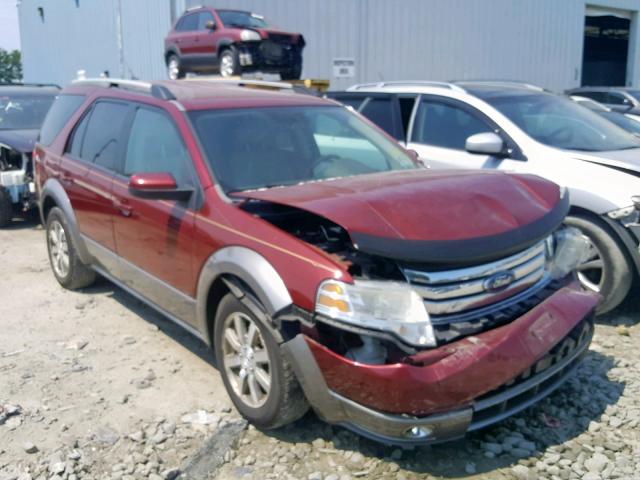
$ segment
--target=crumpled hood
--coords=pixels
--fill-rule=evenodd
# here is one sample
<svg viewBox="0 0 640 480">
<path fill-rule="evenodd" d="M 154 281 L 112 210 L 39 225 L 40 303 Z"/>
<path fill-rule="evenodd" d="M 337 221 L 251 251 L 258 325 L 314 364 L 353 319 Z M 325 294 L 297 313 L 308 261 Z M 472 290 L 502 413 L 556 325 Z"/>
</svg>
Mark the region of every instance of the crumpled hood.
<svg viewBox="0 0 640 480">
<path fill-rule="evenodd" d="M 607 166 L 629 170 L 640 173 L 640 148 L 635 148 L 631 149 L 599 152 L 590 152 L 586 153 L 582 152 L 575 152 L 574 156 L 576 159 Z"/>
<path fill-rule="evenodd" d="M 468 261 L 503 256 L 545 236 L 561 222 L 568 210 L 568 197 L 561 198 L 558 186 L 539 177 L 491 171 L 452 171 L 410 170 L 367 175 L 240 193 L 234 196 L 271 202 L 301 209 L 326 218 L 341 226 L 348 232 L 357 248 L 367 252 L 410 261 Z"/>
<path fill-rule="evenodd" d="M 0 130 L 0 143 L 18 151 L 22 153 L 29 153 L 32 151 L 39 132 L 37 129 L 29 129 L 27 130 Z"/>
</svg>

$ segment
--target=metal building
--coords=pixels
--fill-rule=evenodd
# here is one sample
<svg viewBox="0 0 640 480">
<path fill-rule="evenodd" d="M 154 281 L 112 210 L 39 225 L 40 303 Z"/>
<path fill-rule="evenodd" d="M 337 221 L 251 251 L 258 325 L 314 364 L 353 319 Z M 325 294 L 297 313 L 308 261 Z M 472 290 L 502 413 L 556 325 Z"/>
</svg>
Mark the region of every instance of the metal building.
<svg viewBox="0 0 640 480">
<path fill-rule="evenodd" d="M 329 79 L 334 90 L 358 82 L 401 79 L 499 79 L 520 80 L 559 90 L 586 84 L 623 84 L 640 86 L 640 35 L 638 29 L 640 0 L 410 0 L 22 0 L 18 2 L 25 81 L 67 83 L 82 69 L 91 77 L 107 70 L 111 76 L 156 79 L 166 77 L 163 55 L 163 39 L 173 21 L 185 8 L 203 3 L 221 7 L 251 10 L 265 15 L 270 22 L 284 29 L 302 32 L 307 41 L 304 57 L 303 77 Z"/>
</svg>

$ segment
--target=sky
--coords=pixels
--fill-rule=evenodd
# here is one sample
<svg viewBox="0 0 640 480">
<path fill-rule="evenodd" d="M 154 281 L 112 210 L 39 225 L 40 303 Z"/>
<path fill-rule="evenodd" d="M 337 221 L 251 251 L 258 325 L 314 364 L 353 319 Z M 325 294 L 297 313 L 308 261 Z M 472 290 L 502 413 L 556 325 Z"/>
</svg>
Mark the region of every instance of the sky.
<svg viewBox="0 0 640 480">
<path fill-rule="evenodd" d="M 20 49 L 20 42 L 17 9 L 17 0 L 0 0 L 0 48 L 7 50 Z"/>
</svg>

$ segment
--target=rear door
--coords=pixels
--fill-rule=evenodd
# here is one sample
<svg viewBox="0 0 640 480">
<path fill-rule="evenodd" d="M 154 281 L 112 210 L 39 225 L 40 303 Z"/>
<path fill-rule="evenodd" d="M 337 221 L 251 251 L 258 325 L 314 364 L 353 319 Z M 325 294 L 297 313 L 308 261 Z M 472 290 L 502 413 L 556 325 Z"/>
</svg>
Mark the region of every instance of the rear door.
<svg viewBox="0 0 640 480">
<path fill-rule="evenodd" d="M 191 159 L 177 127 L 168 113 L 161 109 L 144 105 L 136 105 L 119 173 L 114 183 L 113 197 L 118 209 L 114 222 L 115 238 L 125 284 L 141 294 L 167 312 L 190 323 L 195 321 L 195 281 L 191 263 L 194 237 L 195 210 L 201 200 L 198 184 Z M 132 174 L 168 172 L 174 177 L 179 188 L 192 188 L 197 191 L 188 201 L 180 202 L 175 201 L 143 199 L 133 196 L 128 189 L 129 178 Z"/>
<path fill-rule="evenodd" d="M 115 209 L 112 199 L 113 178 L 124 147 L 123 140 L 130 108 L 126 103 L 108 100 L 98 100 L 88 111 L 75 126 L 70 137 L 60 164 L 60 180 L 68 195 L 75 213 L 80 231 L 85 239 L 90 252 L 103 267 L 117 276 L 117 263 L 115 259 L 115 242 L 113 224 Z"/>
</svg>

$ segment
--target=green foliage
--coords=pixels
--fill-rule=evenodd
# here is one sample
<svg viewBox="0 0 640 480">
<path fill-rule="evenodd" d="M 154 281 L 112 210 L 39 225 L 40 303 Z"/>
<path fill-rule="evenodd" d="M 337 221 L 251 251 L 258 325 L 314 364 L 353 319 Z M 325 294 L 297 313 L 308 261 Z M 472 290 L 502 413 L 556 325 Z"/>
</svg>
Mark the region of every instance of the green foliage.
<svg viewBox="0 0 640 480">
<path fill-rule="evenodd" d="M 10 52 L 0 48 L 0 83 L 5 83 L 18 82 L 22 80 L 22 71 L 21 54 L 19 50 L 14 50 Z"/>
</svg>

